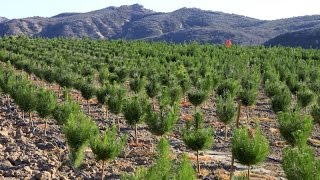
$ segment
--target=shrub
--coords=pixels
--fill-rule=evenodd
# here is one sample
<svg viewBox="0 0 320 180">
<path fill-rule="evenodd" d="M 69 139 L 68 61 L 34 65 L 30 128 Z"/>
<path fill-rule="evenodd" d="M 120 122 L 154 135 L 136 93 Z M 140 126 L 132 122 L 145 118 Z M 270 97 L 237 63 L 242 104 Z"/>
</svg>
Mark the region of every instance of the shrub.
<svg viewBox="0 0 320 180">
<path fill-rule="evenodd" d="M 248 177 L 250 177 L 250 166 L 260 163 L 265 160 L 265 159 L 269 153 L 269 143 L 266 137 L 263 136 L 259 127 L 254 130 L 254 131 L 250 130 L 247 128 L 240 128 L 235 130 L 233 135 L 232 146 L 232 153 L 235 159 L 237 159 L 240 163 L 248 166 Z"/>
<path fill-rule="evenodd" d="M 289 112 L 279 112 L 278 115 L 279 129 L 282 136 L 291 146 L 295 146 L 299 144 L 300 143 L 306 143 L 307 140 L 311 133 L 312 129 L 312 119 L 311 117 L 306 115 L 302 116 L 297 112 L 287 113 Z"/>
<path fill-rule="evenodd" d="M 231 123 L 233 121 L 236 114 L 237 110 L 232 97 L 231 96 L 227 96 L 227 98 L 223 98 L 222 96 L 219 96 L 217 102 L 217 108 L 216 113 L 219 120 L 220 121 L 224 123 L 225 127 L 225 141 L 227 138 L 227 125 Z"/>
<path fill-rule="evenodd" d="M 286 89 L 287 90 L 282 91 L 282 93 L 277 94 L 273 96 L 271 100 L 272 106 L 273 111 L 276 113 L 280 111 L 287 111 L 289 109 L 291 102 L 291 95 L 290 91 Z"/>
<path fill-rule="evenodd" d="M 315 97 L 314 93 L 309 89 L 305 87 L 303 88 L 297 92 L 297 101 L 299 105 L 301 108 L 305 108 L 309 105 L 314 101 Z"/>
<path fill-rule="evenodd" d="M 310 180 L 320 179 L 320 160 L 316 160 L 316 158 L 314 152 L 311 148 L 306 145 L 303 145 L 297 148 L 290 148 L 288 147 L 284 149 L 283 154 L 283 159 L 282 166 L 288 180 L 299 180 L 303 179 Z"/>
<path fill-rule="evenodd" d="M 70 159 L 73 165 L 77 168 L 81 165 L 84 158 L 84 150 L 87 146 L 89 142 L 89 140 L 99 132 L 98 128 L 94 122 L 90 119 L 87 118 L 84 114 L 80 113 L 75 113 L 77 114 L 71 114 L 68 119 L 66 124 L 63 127 L 63 131 L 65 135 L 66 141 L 70 148 L 71 153 L 70 155 Z"/>
<path fill-rule="evenodd" d="M 312 105 L 311 113 L 310 113 L 313 118 L 314 121 L 320 124 L 320 107 L 317 105 L 313 106 Z"/>
<path fill-rule="evenodd" d="M 100 137 L 100 135 L 93 136 L 90 140 L 90 146 L 94 154 L 97 161 L 102 161 L 102 168 L 101 179 L 103 180 L 104 178 L 104 169 L 105 163 L 107 160 L 111 160 L 115 158 L 115 157 L 119 155 L 127 140 L 126 136 L 118 137 L 117 130 L 115 126 L 113 126 L 111 130 L 107 129 L 102 137 Z"/>
<path fill-rule="evenodd" d="M 188 98 L 191 103 L 195 106 L 195 110 L 196 112 L 196 108 L 204 102 L 208 97 L 208 92 L 202 90 L 196 89 L 195 90 L 191 90 L 188 94 Z"/>
<path fill-rule="evenodd" d="M 183 134 L 182 137 L 187 147 L 195 151 L 196 151 L 197 161 L 197 169 L 198 173 L 200 173 L 199 154 L 199 150 L 204 150 L 209 148 L 212 146 L 214 134 L 213 130 L 210 128 L 204 128 L 203 125 L 203 118 L 202 114 L 198 113 L 197 112 L 194 116 L 194 122 L 193 127 L 187 127 L 187 128 L 183 130 Z"/>
</svg>

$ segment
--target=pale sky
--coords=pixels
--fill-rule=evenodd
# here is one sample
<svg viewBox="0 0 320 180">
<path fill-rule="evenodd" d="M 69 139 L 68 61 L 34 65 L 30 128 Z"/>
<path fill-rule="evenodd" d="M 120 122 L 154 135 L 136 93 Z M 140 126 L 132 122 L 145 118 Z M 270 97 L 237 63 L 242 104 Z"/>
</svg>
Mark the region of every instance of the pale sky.
<svg viewBox="0 0 320 180">
<path fill-rule="evenodd" d="M 206 10 L 218 11 L 237 14 L 265 20 L 269 20 L 299 16 L 320 14 L 320 0 L 244 0 L 2 0 L 0 8 L 0 16 L 6 17 L 10 19 L 36 16 L 50 17 L 65 12 L 86 12 L 101 9 L 110 6 L 132 5 L 137 3 L 143 5 L 145 8 L 154 10 L 160 12 L 170 12 L 183 7 L 194 7 Z"/>
</svg>

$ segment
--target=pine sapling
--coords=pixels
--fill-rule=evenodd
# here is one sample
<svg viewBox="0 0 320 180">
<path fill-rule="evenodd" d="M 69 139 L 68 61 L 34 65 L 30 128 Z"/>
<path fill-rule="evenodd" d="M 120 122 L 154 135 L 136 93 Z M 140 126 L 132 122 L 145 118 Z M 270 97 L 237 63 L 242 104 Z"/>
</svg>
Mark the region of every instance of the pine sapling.
<svg viewBox="0 0 320 180">
<path fill-rule="evenodd" d="M 94 136 L 90 139 L 90 146 L 94 154 L 97 161 L 102 161 L 102 167 L 101 180 L 105 179 L 104 178 L 104 173 L 105 165 L 106 161 L 111 160 L 112 160 L 118 156 L 121 152 L 127 140 L 127 136 L 118 137 L 117 130 L 117 129 L 114 125 L 111 129 L 107 129 L 102 137 L 98 134 Z"/>
<path fill-rule="evenodd" d="M 52 115 L 53 112 L 57 104 L 57 98 L 55 94 L 51 91 L 46 90 L 41 88 L 37 94 L 37 105 L 36 109 L 38 113 L 41 118 L 44 118 L 45 122 L 45 129 L 44 133 L 46 136 L 47 126 L 47 120 L 48 116 Z"/>
<path fill-rule="evenodd" d="M 258 164 L 264 161 L 267 156 L 269 153 L 269 143 L 266 137 L 262 135 L 261 131 L 259 127 L 258 126 L 255 130 L 246 128 L 243 128 L 235 129 L 233 136 L 232 143 L 232 153 L 235 159 L 237 159 L 241 164 L 249 166 L 248 167 L 248 177 L 250 177 L 250 166 Z"/>
<path fill-rule="evenodd" d="M 282 136 L 290 145 L 294 147 L 298 145 L 300 143 L 305 143 L 311 134 L 312 130 L 312 119 L 309 115 L 305 115 L 301 116 L 298 112 L 291 112 L 293 113 L 285 112 L 281 112 L 276 116 L 278 117 L 279 127 L 280 132 Z"/>
<path fill-rule="evenodd" d="M 203 118 L 202 114 L 198 113 L 197 112 L 194 116 L 194 122 L 193 127 L 188 128 L 188 127 L 183 130 L 183 134 L 182 136 L 185 143 L 187 147 L 195 151 L 196 151 L 197 161 L 197 172 L 200 174 L 199 152 L 201 150 L 209 149 L 212 145 L 214 136 L 214 133 L 212 129 L 203 127 Z"/>
<path fill-rule="evenodd" d="M 97 134 L 99 133 L 99 130 L 97 126 L 91 119 L 86 117 L 83 113 L 76 113 L 70 115 L 66 123 L 63 127 L 63 131 L 65 135 L 66 141 L 70 149 L 71 154 L 70 155 L 70 159 L 74 167 L 79 168 L 82 163 L 85 156 L 84 154 L 84 150 L 87 146 L 89 144 L 89 140 Z"/>
<path fill-rule="evenodd" d="M 223 122 L 225 126 L 225 140 L 227 140 L 227 125 L 231 123 L 234 119 L 235 116 L 237 112 L 237 110 L 232 97 L 231 96 L 227 96 L 227 98 L 222 98 L 224 97 L 220 96 L 218 98 L 217 104 L 217 108 L 216 113 L 219 121 Z"/>
</svg>

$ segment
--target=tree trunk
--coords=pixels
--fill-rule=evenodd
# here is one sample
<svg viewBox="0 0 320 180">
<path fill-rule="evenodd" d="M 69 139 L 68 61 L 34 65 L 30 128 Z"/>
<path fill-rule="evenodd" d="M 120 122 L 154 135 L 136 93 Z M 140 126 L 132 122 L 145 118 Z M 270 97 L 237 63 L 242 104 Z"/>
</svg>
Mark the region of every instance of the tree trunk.
<svg viewBox="0 0 320 180">
<path fill-rule="evenodd" d="M 246 106 L 246 110 L 247 120 L 247 124 L 249 124 L 249 106 Z"/>
<path fill-rule="evenodd" d="M 197 150 L 197 168 L 198 174 L 200 174 L 200 170 L 199 157 L 199 150 Z"/>
<path fill-rule="evenodd" d="M 152 101 L 153 110 L 155 110 L 155 100 L 153 96 Z"/>
<path fill-rule="evenodd" d="M 234 159 L 235 161 L 234 156 L 232 152 L 231 163 L 230 176 L 230 180 L 232 180 L 234 169 Z"/>
<path fill-rule="evenodd" d="M 135 143 L 138 144 L 137 130 L 137 124 L 135 124 Z"/>
<path fill-rule="evenodd" d="M 120 132 L 120 118 L 118 116 L 117 120 L 118 132 Z"/>
<path fill-rule="evenodd" d="M 24 111 L 22 111 L 22 119 L 24 122 L 25 118 Z"/>
<path fill-rule="evenodd" d="M 105 107 L 106 113 L 106 121 L 109 117 L 109 113 L 108 106 Z"/>
<path fill-rule="evenodd" d="M 250 180 L 250 166 L 248 166 L 248 179 Z"/>
<path fill-rule="evenodd" d="M 101 180 L 105 179 L 104 178 L 104 172 L 105 166 L 104 168 L 105 164 L 105 161 L 102 161 L 102 167 Z"/>
<path fill-rule="evenodd" d="M 89 100 L 87 100 L 88 112 L 88 116 L 90 116 L 90 105 Z"/>
<path fill-rule="evenodd" d="M 46 131 L 47 133 L 47 119 L 45 117 L 44 121 L 45 119 L 45 132 L 44 130 L 45 137 L 47 135 Z"/>
<path fill-rule="evenodd" d="M 240 122 L 241 108 L 241 101 L 238 102 L 238 108 L 237 119 L 236 123 L 237 121 L 236 126 L 238 129 L 239 127 Z"/>
<path fill-rule="evenodd" d="M 225 141 L 227 141 L 227 124 L 225 124 Z"/>
<path fill-rule="evenodd" d="M 30 111 L 29 114 L 29 119 L 31 122 L 32 127 L 34 127 L 34 122 L 33 124 L 32 115 Z"/>
</svg>

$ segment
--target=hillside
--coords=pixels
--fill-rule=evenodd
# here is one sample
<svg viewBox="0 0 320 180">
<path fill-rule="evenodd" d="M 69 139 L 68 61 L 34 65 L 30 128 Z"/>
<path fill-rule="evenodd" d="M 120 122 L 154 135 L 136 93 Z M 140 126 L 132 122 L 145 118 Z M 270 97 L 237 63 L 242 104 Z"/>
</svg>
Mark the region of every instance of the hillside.
<svg viewBox="0 0 320 180">
<path fill-rule="evenodd" d="M 260 20 L 244 16 L 219 12 L 207 11 L 194 8 L 184 8 L 168 13 L 155 12 L 147 9 L 138 4 L 128 6 L 108 7 L 100 10 L 84 13 L 62 13 L 49 18 L 39 17 L 33 17 L 9 20 L 0 17 L 0 36 L 11 35 L 19 35 L 24 34 L 30 36 L 38 36 L 51 38 L 60 36 L 65 37 L 89 37 L 99 39 L 120 39 L 168 41 L 173 42 L 185 42 L 194 41 L 214 43 L 222 43 L 227 39 L 231 38 L 235 44 L 250 45 L 262 44 L 278 36 L 288 33 L 298 32 L 306 30 L 312 30 L 320 27 L 320 16 L 307 16 L 269 21 Z M 279 44 L 291 45 L 290 43 L 283 42 Z M 310 47 L 310 45 L 301 44 L 303 47 Z M 295 47 L 300 44 L 291 44 Z"/>
<path fill-rule="evenodd" d="M 266 46 L 273 46 L 277 45 L 288 46 L 298 47 L 299 46 L 305 48 L 320 48 L 320 28 L 316 28 L 318 29 L 310 29 L 294 32 L 290 33 L 286 33 L 270 40 L 265 43 Z"/>
</svg>

